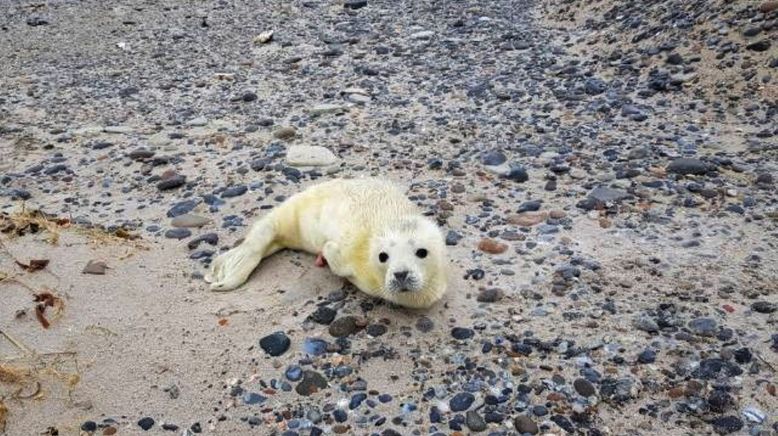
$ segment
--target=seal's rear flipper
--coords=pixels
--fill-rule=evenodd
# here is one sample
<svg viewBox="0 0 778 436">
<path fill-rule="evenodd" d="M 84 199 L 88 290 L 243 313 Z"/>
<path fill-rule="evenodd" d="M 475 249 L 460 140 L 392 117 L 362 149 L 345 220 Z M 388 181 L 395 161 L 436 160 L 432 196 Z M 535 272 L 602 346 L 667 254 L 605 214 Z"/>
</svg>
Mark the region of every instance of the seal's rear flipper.
<svg viewBox="0 0 778 436">
<path fill-rule="evenodd" d="M 247 236 L 241 244 L 220 255 L 212 262 L 210 274 L 206 275 L 205 281 L 211 283 L 210 289 L 214 291 L 228 291 L 236 288 L 245 283 L 252 271 L 256 268 L 263 258 L 278 250 L 280 246 L 274 243 L 275 233 L 272 216 L 267 216 L 253 224 Z"/>
<path fill-rule="evenodd" d="M 324 257 L 322 253 L 319 253 L 315 261 L 315 266 L 320 267 L 322 268 L 327 266 L 327 261 Z"/>
</svg>

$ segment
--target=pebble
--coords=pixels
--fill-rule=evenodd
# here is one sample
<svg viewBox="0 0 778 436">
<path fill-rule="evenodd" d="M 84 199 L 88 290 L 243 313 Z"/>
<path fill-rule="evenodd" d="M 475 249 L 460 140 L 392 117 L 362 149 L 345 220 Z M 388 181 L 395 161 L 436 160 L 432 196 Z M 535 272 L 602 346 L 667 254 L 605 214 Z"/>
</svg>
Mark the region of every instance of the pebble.
<svg viewBox="0 0 778 436">
<path fill-rule="evenodd" d="M 279 356 L 286 352 L 290 348 L 291 340 L 282 331 L 278 331 L 260 339 L 259 344 L 264 351 L 271 356 Z"/>
<path fill-rule="evenodd" d="M 320 324 L 329 325 L 334 319 L 337 314 L 337 311 L 329 307 L 325 306 L 320 306 L 308 317 L 313 321 Z"/>
<path fill-rule="evenodd" d="M 229 198 L 241 196 L 245 194 L 248 190 L 248 187 L 245 185 L 237 185 L 235 186 L 231 186 L 222 191 L 221 198 Z"/>
<path fill-rule="evenodd" d="M 510 169 L 506 175 L 504 175 L 504 178 L 517 182 L 525 182 L 529 180 L 529 174 L 525 168 L 517 164 L 511 164 Z"/>
<path fill-rule="evenodd" d="M 149 430 L 153 427 L 155 423 L 154 419 L 153 419 L 149 417 L 145 417 L 141 419 L 137 422 L 138 426 L 145 431 Z"/>
<path fill-rule="evenodd" d="M 509 224 L 515 225 L 523 227 L 531 227 L 536 225 L 546 220 L 548 215 L 544 212 L 523 212 L 523 213 L 508 216 L 506 220 Z"/>
<path fill-rule="evenodd" d="M 520 415 L 515 418 L 513 423 L 516 430 L 521 434 L 527 433 L 533 435 L 538 434 L 540 430 L 538 426 L 532 419 L 524 415 Z"/>
<path fill-rule="evenodd" d="M 337 114 L 345 112 L 348 110 L 346 107 L 340 105 L 334 104 L 321 104 L 313 107 L 309 109 L 309 113 L 314 116 L 324 115 L 325 114 Z"/>
<path fill-rule="evenodd" d="M 171 190 L 183 186 L 186 182 L 186 177 L 183 175 L 176 174 L 166 178 L 157 183 L 157 188 L 161 191 Z"/>
<path fill-rule="evenodd" d="M 706 336 L 710 337 L 715 335 L 717 330 L 717 324 L 715 320 L 711 318 L 697 318 L 690 321 L 688 325 L 689 329 L 695 334 L 702 336 Z"/>
<path fill-rule="evenodd" d="M 264 403 L 267 399 L 265 396 L 255 393 L 248 392 L 242 395 L 242 400 L 244 404 L 253 405 L 260 404 Z"/>
<path fill-rule="evenodd" d="M 168 217 L 172 218 L 189 213 L 196 207 L 197 203 L 195 200 L 185 200 L 175 204 L 172 208 L 168 210 L 167 215 Z"/>
<path fill-rule="evenodd" d="M 706 175 L 709 171 L 709 166 L 704 162 L 697 159 L 689 158 L 679 158 L 672 161 L 666 168 L 667 172 L 685 175 L 693 174 L 694 175 Z"/>
<path fill-rule="evenodd" d="M 302 167 L 315 166 L 327 166 L 335 164 L 337 161 L 337 157 L 327 148 L 319 146 L 312 146 L 296 145 L 289 148 L 286 159 L 288 164 L 292 166 Z"/>
<path fill-rule="evenodd" d="M 200 244 L 204 242 L 210 245 L 214 246 L 218 244 L 219 239 L 217 233 L 205 233 L 207 234 L 200 235 L 194 238 L 188 242 L 188 248 L 191 250 L 198 248 Z"/>
<path fill-rule="evenodd" d="M 501 151 L 493 150 L 483 154 L 481 160 L 484 165 L 491 166 L 496 166 L 501 165 L 507 161 L 507 157 Z"/>
<path fill-rule="evenodd" d="M 477 412 L 472 410 L 466 412 L 466 424 L 469 429 L 474 432 L 481 432 L 487 429 L 487 424 L 483 417 Z"/>
<path fill-rule="evenodd" d="M 416 329 L 423 333 L 427 333 L 433 330 L 434 326 L 434 322 L 429 318 L 425 316 L 420 316 L 417 320 L 415 325 Z"/>
<path fill-rule="evenodd" d="M 469 339 L 474 336 L 474 332 L 472 329 L 460 327 L 455 327 L 451 330 L 451 334 L 455 339 L 462 340 Z"/>
<path fill-rule="evenodd" d="M 778 306 L 777 304 L 765 301 L 760 301 L 752 303 L 751 308 L 754 311 L 760 313 L 767 314 L 776 312 L 778 310 Z"/>
<path fill-rule="evenodd" d="M 490 288 L 484 290 L 479 293 L 477 297 L 477 301 L 480 302 L 492 303 L 500 301 L 503 297 L 504 293 L 501 289 L 497 288 Z"/>
<path fill-rule="evenodd" d="M 452 230 L 449 230 L 446 235 L 445 240 L 445 244 L 448 246 L 454 246 L 458 244 L 460 240 L 464 237 L 462 235 Z"/>
<path fill-rule="evenodd" d="M 656 352 L 650 349 L 646 349 L 638 355 L 638 362 L 642 364 L 647 364 L 654 363 L 656 359 Z"/>
<path fill-rule="evenodd" d="M 303 351 L 308 354 L 316 356 L 322 355 L 326 353 L 328 348 L 328 343 L 322 339 L 312 338 L 305 338 L 303 345 Z"/>
<path fill-rule="evenodd" d="M 469 409 L 475 400 L 473 394 L 466 392 L 460 392 L 452 397 L 449 403 L 449 407 L 452 412 L 460 412 Z"/>
<path fill-rule="evenodd" d="M 212 220 L 209 218 L 193 214 L 186 213 L 175 217 L 171 220 L 171 226 L 176 227 L 194 228 L 198 228 L 209 224 Z"/>
<path fill-rule="evenodd" d="M 302 379 L 295 388 L 295 391 L 300 395 L 305 396 L 309 396 L 319 391 L 328 387 L 328 384 L 325 378 L 318 372 L 311 370 L 305 370 Z"/>
<path fill-rule="evenodd" d="M 303 372 L 302 368 L 296 365 L 292 366 L 291 366 L 285 371 L 285 375 L 288 380 L 294 382 L 299 381 L 302 377 Z"/>
<path fill-rule="evenodd" d="M 344 337 L 349 336 L 357 332 L 359 328 L 357 325 L 357 318 L 353 316 L 344 316 L 333 321 L 329 326 L 328 330 L 330 334 L 335 337 Z"/>
<path fill-rule="evenodd" d="M 743 428 L 744 424 L 742 420 L 736 416 L 730 416 L 716 417 L 712 419 L 711 423 L 715 431 L 720 434 L 731 434 L 739 431 Z"/>
<path fill-rule="evenodd" d="M 346 0 L 343 4 L 344 8 L 355 10 L 360 9 L 364 7 L 368 4 L 367 0 Z"/>
<path fill-rule="evenodd" d="M 580 395 L 585 397 L 589 397 L 595 395 L 596 391 L 593 385 L 587 380 L 583 378 L 579 378 L 574 381 L 573 385 L 576 391 Z"/>
<path fill-rule="evenodd" d="M 287 140 L 294 138 L 297 134 L 296 128 L 289 126 L 285 126 L 280 128 L 273 132 L 273 136 L 278 139 Z"/>
<path fill-rule="evenodd" d="M 183 228 L 177 228 L 173 229 L 170 229 L 165 232 L 165 237 L 172 239 L 181 239 L 188 238 L 193 233 L 189 229 Z"/>
<path fill-rule="evenodd" d="M 489 238 L 484 238 L 479 242 L 478 247 L 483 252 L 491 254 L 501 254 L 508 250 L 508 245 Z"/>
<path fill-rule="evenodd" d="M 366 327 L 366 332 L 369 336 L 374 337 L 378 337 L 383 335 L 387 332 L 387 328 L 385 325 L 381 324 L 371 324 Z"/>
</svg>

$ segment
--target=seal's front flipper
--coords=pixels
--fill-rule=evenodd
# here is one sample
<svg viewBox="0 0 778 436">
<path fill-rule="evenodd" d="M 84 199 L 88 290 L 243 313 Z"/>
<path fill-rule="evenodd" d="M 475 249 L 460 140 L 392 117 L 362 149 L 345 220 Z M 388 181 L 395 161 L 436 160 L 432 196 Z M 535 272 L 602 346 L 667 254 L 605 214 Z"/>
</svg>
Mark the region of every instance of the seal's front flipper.
<svg viewBox="0 0 778 436">
<path fill-rule="evenodd" d="M 342 259 L 342 254 L 337 243 L 329 240 L 323 247 L 321 256 L 334 274 L 343 277 L 350 277 L 353 273 L 353 272 Z"/>
</svg>

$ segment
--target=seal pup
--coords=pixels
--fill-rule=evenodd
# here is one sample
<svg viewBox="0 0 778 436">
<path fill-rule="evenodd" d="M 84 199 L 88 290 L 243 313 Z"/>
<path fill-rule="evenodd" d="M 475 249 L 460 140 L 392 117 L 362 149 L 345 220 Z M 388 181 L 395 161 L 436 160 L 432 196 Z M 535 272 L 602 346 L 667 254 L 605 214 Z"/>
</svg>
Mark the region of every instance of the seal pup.
<svg viewBox="0 0 778 436">
<path fill-rule="evenodd" d="M 360 179 L 338 179 L 315 185 L 291 197 L 253 224 L 243 242 L 215 259 L 206 280 L 213 291 L 228 291 L 241 286 L 261 261 L 281 249 L 288 248 L 317 254 L 316 266 L 329 266 L 333 273 L 347 279 L 366 294 L 384 299 L 409 308 L 427 308 L 441 298 L 447 287 L 445 245 L 443 235 L 436 224 L 423 216 L 415 205 L 390 181 L 364 178 Z"/>
</svg>

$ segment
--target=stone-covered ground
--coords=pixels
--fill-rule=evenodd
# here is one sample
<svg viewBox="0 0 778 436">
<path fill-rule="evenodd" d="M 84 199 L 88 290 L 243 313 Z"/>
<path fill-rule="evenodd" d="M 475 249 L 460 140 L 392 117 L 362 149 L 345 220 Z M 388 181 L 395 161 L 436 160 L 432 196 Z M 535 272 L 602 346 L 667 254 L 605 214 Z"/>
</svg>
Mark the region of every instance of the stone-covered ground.
<svg viewBox="0 0 778 436">
<path fill-rule="evenodd" d="M 303 435 L 550 434 L 614 435 L 771 434 L 778 431 L 776 387 L 778 364 L 778 195 L 778 122 L 778 1 L 471 1 L 295 0 L 279 2 L 222 1 L 6 0 L 0 9 L 0 233 L 0 433 L 27 434 L 233 434 Z M 449 295 L 429 311 L 410 311 L 373 300 L 313 265 L 313 256 L 286 252 L 265 261 L 242 291 L 211 294 L 201 277 L 213 255 L 237 242 L 252 220 L 316 180 L 367 175 L 386 177 L 407 185 L 409 197 L 441 224 L 451 253 Z M 33 258 L 50 260 L 43 270 L 23 269 Z M 47 214 L 30 223 L 31 210 Z M 45 309 L 36 315 L 35 294 Z"/>
</svg>

